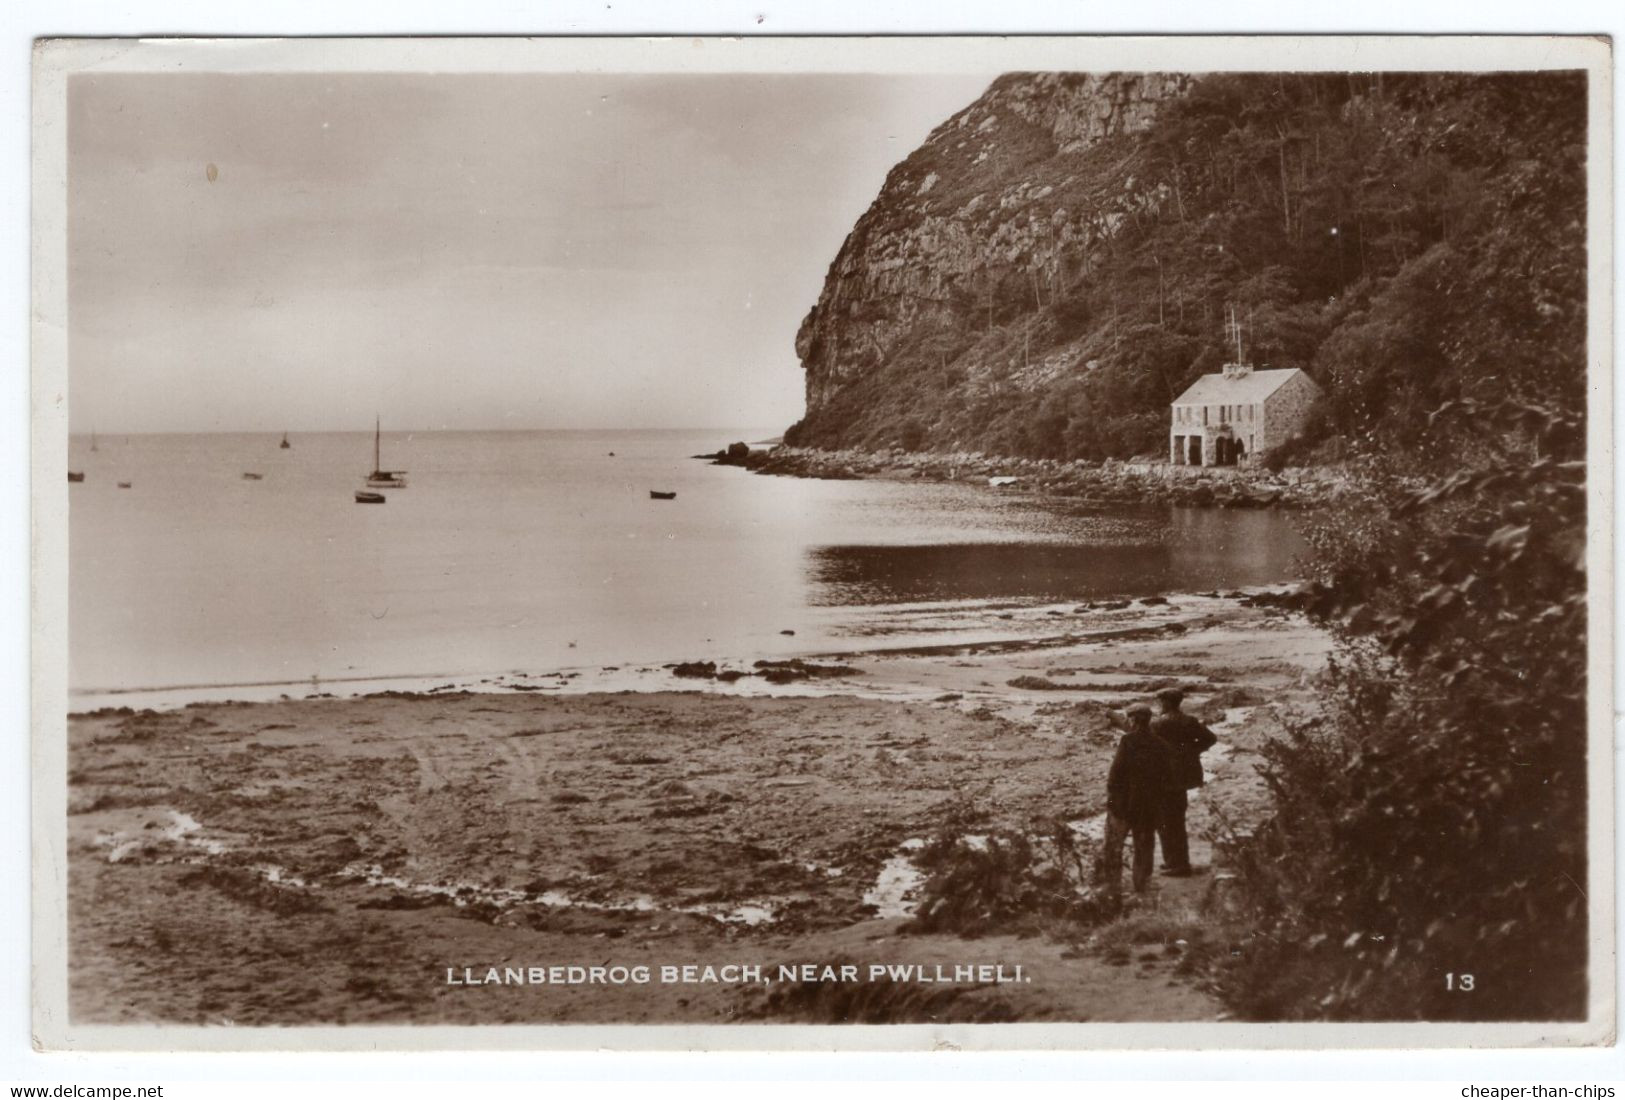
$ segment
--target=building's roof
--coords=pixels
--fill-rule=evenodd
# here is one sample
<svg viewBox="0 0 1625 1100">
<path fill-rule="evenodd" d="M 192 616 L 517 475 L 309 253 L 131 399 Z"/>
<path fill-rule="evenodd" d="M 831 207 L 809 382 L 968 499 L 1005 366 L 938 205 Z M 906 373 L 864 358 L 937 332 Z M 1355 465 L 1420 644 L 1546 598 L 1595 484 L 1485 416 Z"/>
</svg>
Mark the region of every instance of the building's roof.
<svg viewBox="0 0 1625 1100">
<path fill-rule="evenodd" d="M 1278 389 L 1293 376 L 1305 373 L 1297 368 L 1254 370 L 1242 377 L 1228 378 L 1221 373 L 1203 375 L 1173 401 L 1173 405 L 1251 404 L 1261 402 Z"/>
</svg>

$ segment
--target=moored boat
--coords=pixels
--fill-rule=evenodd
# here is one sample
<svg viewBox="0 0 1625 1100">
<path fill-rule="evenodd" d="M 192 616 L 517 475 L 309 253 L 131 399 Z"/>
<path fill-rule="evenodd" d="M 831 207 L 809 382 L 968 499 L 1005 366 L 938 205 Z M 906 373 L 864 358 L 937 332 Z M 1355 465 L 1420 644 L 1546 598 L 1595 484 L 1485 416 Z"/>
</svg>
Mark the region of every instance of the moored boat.
<svg viewBox="0 0 1625 1100">
<path fill-rule="evenodd" d="M 677 495 L 675 491 L 666 492 L 650 490 L 650 495 L 651 499 L 662 500 L 671 500 L 675 499 Z"/>
<path fill-rule="evenodd" d="M 288 435 L 285 431 L 279 446 L 280 449 L 291 449 L 291 445 L 288 439 Z"/>
<path fill-rule="evenodd" d="M 128 481 L 121 481 L 117 482 L 117 489 L 130 489 L 132 486 L 132 482 Z"/>
<path fill-rule="evenodd" d="M 364 490 L 356 490 L 354 495 L 356 504 L 381 504 L 386 503 L 386 498 L 383 494 Z"/>
<path fill-rule="evenodd" d="M 243 480 L 254 481 L 262 480 L 263 476 L 262 474 L 251 472 L 244 472 L 241 476 Z"/>
<path fill-rule="evenodd" d="M 85 474 L 82 472 L 77 472 L 69 470 L 68 473 L 68 481 L 71 483 L 80 483 L 85 481 Z"/>
<path fill-rule="evenodd" d="M 367 486 L 377 488 L 406 488 L 406 471 L 389 471 L 381 467 L 380 447 L 381 441 L 381 419 L 375 422 L 375 454 L 374 469 L 365 478 Z"/>
<path fill-rule="evenodd" d="M 394 472 L 388 471 L 375 471 L 366 478 L 366 483 L 369 487 L 382 488 L 406 488 L 406 483 L 403 471 Z"/>
</svg>

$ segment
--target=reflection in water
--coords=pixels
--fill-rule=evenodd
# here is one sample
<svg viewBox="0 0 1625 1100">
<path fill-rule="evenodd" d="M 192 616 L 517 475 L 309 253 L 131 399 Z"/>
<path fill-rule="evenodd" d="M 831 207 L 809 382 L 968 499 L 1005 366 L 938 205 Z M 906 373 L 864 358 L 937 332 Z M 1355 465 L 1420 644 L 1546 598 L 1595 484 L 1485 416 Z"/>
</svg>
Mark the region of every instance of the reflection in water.
<svg viewBox="0 0 1625 1100">
<path fill-rule="evenodd" d="M 826 605 L 863 605 L 963 599 L 1033 599 L 1054 601 L 1268 584 L 1294 574 L 1295 559 L 1305 546 L 1287 517 L 1277 512 L 1170 508 L 1156 521 L 1135 523 L 1132 542 L 1103 542 L 1097 525 L 1086 542 L 851 546 L 821 546 L 808 550 L 806 566 L 815 602 Z"/>
</svg>

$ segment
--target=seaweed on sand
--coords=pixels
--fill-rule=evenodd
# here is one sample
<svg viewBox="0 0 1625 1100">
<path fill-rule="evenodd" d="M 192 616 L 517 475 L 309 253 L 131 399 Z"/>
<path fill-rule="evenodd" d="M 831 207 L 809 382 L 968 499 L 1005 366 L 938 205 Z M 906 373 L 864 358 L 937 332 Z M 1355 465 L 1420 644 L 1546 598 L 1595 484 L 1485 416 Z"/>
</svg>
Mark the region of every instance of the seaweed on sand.
<svg viewBox="0 0 1625 1100">
<path fill-rule="evenodd" d="M 280 916 L 330 911 L 330 907 L 307 892 L 293 887 L 272 885 L 253 871 L 245 868 L 205 866 L 182 875 L 178 883 L 184 887 L 210 886 L 232 900 L 250 907 L 268 911 Z"/>
</svg>

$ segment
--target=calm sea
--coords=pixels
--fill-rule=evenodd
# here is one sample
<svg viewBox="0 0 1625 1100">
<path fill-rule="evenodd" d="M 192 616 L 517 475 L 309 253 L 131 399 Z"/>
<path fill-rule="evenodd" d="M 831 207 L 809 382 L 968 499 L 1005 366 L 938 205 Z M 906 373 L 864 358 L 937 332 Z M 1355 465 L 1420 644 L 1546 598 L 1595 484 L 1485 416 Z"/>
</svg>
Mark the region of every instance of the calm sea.
<svg viewBox="0 0 1625 1100">
<path fill-rule="evenodd" d="M 748 432 L 599 432 L 385 433 L 382 465 L 409 471 L 409 488 L 385 491 L 386 505 L 358 506 L 352 496 L 372 462 L 371 433 L 294 435 L 285 451 L 274 434 L 114 435 L 70 440 L 70 467 L 87 475 L 70 489 L 70 689 L 78 701 L 112 691 L 226 686 L 393 678 L 462 678 L 686 659 L 807 653 L 942 638 L 940 612 L 1006 601 L 1048 602 L 1267 583 L 1290 576 L 1301 542 L 1281 514 L 1156 507 L 1099 515 L 1073 514 L 1065 504 L 975 486 L 762 477 L 689 459 Z M 650 490 L 676 491 L 674 501 L 650 500 Z"/>
</svg>

